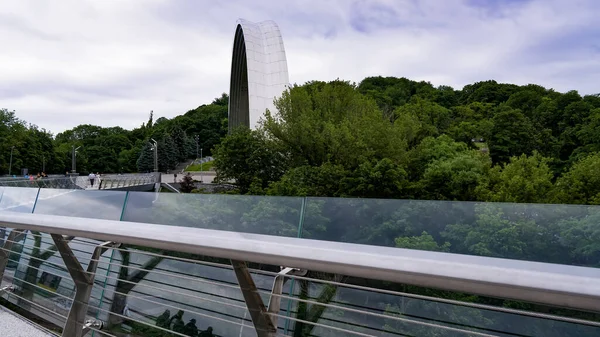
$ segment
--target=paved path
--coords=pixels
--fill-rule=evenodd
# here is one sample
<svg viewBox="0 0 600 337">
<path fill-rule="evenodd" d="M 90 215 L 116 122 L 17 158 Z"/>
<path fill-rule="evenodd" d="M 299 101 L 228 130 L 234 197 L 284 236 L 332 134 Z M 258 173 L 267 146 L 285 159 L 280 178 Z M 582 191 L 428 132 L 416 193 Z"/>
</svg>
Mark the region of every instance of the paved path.
<svg viewBox="0 0 600 337">
<path fill-rule="evenodd" d="M 205 183 L 212 183 L 216 175 L 216 172 L 212 171 L 206 171 L 202 173 L 198 172 L 189 172 L 193 177 L 194 179 L 199 181 L 201 180 Z M 174 182 L 174 178 L 173 174 L 162 174 L 161 178 L 161 182 L 172 183 Z M 177 182 L 181 182 L 180 181 L 183 176 L 183 173 L 178 173 L 177 178 Z"/>
</svg>

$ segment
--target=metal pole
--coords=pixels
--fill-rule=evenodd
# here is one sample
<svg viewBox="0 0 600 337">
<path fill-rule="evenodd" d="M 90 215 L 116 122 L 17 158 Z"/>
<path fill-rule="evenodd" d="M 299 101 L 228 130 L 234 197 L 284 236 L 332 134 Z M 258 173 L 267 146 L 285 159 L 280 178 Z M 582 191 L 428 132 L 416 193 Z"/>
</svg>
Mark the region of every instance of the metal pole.
<svg viewBox="0 0 600 337">
<path fill-rule="evenodd" d="M 158 172 L 158 154 L 157 150 L 158 146 L 157 142 L 153 139 L 150 140 L 153 142 L 154 156 L 154 172 Z"/>
<path fill-rule="evenodd" d="M 201 160 L 200 164 L 201 166 L 200 177 L 200 181 L 202 184 L 203 180 L 203 162 L 202 149 L 200 149 Z"/>
<path fill-rule="evenodd" d="M 12 146 L 11 149 L 10 157 L 9 172 L 9 176 L 11 175 L 12 165 L 13 151 L 15 146 Z"/>
<path fill-rule="evenodd" d="M 154 154 L 154 171 L 157 172 L 158 172 L 158 160 L 157 145 L 155 145 Z"/>
<path fill-rule="evenodd" d="M 82 147 L 80 146 L 76 148 L 74 144 L 72 147 L 72 173 L 75 173 L 76 171 L 76 154 L 78 149 Z"/>
</svg>

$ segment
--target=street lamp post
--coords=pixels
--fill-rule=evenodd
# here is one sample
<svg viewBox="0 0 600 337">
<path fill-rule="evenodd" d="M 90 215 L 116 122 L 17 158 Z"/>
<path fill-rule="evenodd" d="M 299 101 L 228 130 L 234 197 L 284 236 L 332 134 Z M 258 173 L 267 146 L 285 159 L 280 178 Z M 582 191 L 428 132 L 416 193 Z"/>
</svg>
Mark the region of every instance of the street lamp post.
<svg viewBox="0 0 600 337">
<path fill-rule="evenodd" d="M 15 147 L 16 146 L 12 146 L 11 149 L 10 157 L 9 170 L 9 176 L 11 175 L 12 165 L 13 151 Z"/>
<path fill-rule="evenodd" d="M 72 173 L 76 173 L 76 158 L 77 150 L 82 147 L 80 146 L 76 148 L 75 145 L 72 145 Z"/>
<path fill-rule="evenodd" d="M 152 150 L 154 150 L 154 172 L 158 172 L 158 154 L 157 150 L 158 146 L 157 142 L 153 139 L 151 139 L 152 143 Z"/>
<path fill-rule="evenodd" d="M 202 149 L 200 149 L 201 162 L 200 163 L 201 168 L 200 179 L 201 184 L 203 181 L 203 162 Z"/>
</svg>

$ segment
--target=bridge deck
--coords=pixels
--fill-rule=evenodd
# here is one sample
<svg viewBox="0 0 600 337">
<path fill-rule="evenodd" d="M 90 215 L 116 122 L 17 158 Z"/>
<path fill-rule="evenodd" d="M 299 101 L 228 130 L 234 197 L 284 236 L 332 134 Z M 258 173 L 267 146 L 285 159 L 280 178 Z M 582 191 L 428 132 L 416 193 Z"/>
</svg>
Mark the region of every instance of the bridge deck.
<svg viewBox="0 0 600 337">
<path fill-rule="evenodd" d="M 7 310 L 0 306 L 0 336 L 23 337 L 56 337 L 56 335 L 50 333 L 43 330 L 32 323 L 17 315 Z"/>
</svg>

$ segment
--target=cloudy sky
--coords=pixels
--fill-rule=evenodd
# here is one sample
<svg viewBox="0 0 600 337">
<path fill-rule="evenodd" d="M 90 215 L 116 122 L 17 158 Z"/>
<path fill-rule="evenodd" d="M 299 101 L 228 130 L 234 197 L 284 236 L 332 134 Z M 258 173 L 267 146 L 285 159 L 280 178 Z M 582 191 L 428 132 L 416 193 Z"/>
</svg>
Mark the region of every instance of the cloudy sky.
<svg viewBox="0 0 600 337">
<path fill-rule="evenodd" d="M 359 82 L 363 77 L 377 75 L 405 77 L 458 88 L 475 81 L 491 79 L 519 84 L 536 83 L 562 91 L 574 89 L 584 94 L 600 93 L 600 0 L 207 0 L 0 0 L 0 107 L 16 111 L 18 117 L 57 133 L 82 123 L 106 126 L 136 127 L 146 120 L 150 110 L 154 110 L 156 117 L 172 117 L 206 103 L 228 90 L 233 37 L 237 18 L 253 21 L 273 20 L 280 25 L 286 50 L 291 83 L 302 83 L 308 80 L 330 80 L 338 78 Z"/>
</svg>

